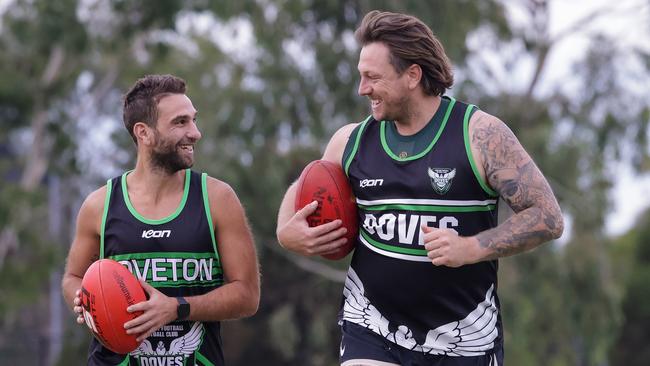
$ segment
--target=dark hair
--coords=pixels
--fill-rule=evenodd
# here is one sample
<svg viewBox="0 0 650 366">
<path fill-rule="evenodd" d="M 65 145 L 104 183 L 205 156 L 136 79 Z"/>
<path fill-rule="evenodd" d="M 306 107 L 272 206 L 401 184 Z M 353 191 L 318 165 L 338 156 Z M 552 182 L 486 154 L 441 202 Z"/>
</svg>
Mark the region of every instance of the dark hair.
<svg viewBox="0 0 650 366">
<path fill-rule="evenodd" d="M 155 127 L 158 116 L 158 103 L 162 98 L 171 94 L 185 94 L 186 90 L 186 84 L 184 80 L 172 75 L 148 75 L 136 81 L 129 91 L 125 94 L 123 108 L 123 117 L 124 125 L 137 145 L 137 140 L 134 134 L 133 128 L 136 122 L 143 122 L 152 127 Z"/>
<path fill-rule="evenodd" d="M 355 38 L 362 46 L 376 42 L 380 42 L 386 45 L 390 52 L 390 63 L 400 75 L 412 64 L 418 64 L 423 72 L 421 83 L 426 95 L 443 95 L 447 89 L 453 85 L 453 75 L 450 62 L 441 43 L 433 34 L 430 28 L 417 18 L 409 15 L 375 10 L 370 12 L 364 17 L 360 26 L 355 32 Z"/>
</svg>

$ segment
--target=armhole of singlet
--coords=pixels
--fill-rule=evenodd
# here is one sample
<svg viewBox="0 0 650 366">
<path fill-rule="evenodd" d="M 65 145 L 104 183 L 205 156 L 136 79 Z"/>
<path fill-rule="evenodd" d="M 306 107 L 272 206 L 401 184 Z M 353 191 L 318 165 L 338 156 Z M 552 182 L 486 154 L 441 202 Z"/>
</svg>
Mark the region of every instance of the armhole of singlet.
<svg viewBox="0 0 650 366">
<path fill-rule="evenodd" d="M 345 152 L 343 159 L 343 165 L 345 174 L 349 177 L 349 167 L 352 161 L 358 150 L 359 145 L 361 136 L 365 127 L 372 116 L 368 116 L 359 126 L 355 128 L 350 136 L 349 140 L 346 144 L 346 149 L 343 151 L 347 150 L 347 146 L 352 142 L 352 136 L 356 129 L 356 135 L 354 140 L 354 144 L 349 155 L 350 156 L 345 157 Z"/>
<path fill-rule="evenodd" d="M 101 224 L 100 229 L 100 259 L 104 259 L 104 238 L 105 228 L 108 210 L 108 207 L 110 202 L 110 198 L 112 190 L 112 179 L 108 179 L 106 185 L 106 192 L 103 211 Z"/>
<path fill-rule="evenodd" d="M 210 232 L 210 236 L 212 241 L 214 251 L 217 258 L 219 258 L 219 254 L 217 246 L 217 240 L 216 242 L 215 232 L 210 210 L 210 204 L 208 195 L 207 184 L 207 173 L 201 173 L 201 187 L 203 200 L 204 208 L 206 214 L 206 218 L 208 222 Z"/>
<path fill-rule="evenodd" d="M 207 357 L 206 357 L 197 350 L 195 354 L 196 355 L 196 359 L 206 366 L 215 366 L 214 364 L 207 359 Z"/>
<path fill-rule="evenodd" d="M 487 183 L 483 177 L 479 173 L 477 165 L 473 157 L 471 149 L 471 145 L 469 133 L 469 122 L 473 113 L 479 108 L 474 105 L 469 104 L 465 112 L 463 124 L 463 131 L 466 154 L 476 179 L 484 191 L 490 196 L 497 197 L 499 194 L 489 187 Z"/>
</svg>

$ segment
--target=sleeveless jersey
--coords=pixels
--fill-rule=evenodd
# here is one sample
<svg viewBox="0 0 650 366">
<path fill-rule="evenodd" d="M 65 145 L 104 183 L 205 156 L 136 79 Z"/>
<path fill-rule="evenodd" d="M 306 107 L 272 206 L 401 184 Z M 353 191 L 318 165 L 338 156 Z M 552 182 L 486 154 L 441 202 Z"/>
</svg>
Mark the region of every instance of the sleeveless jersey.
<svg viewBox="0 0 650 366">
<path fill-rule="evenodd" d="M 101 229 L 101 257 L 114 259 L 124 265 L 137 277 L 144 280 L 169 297 L 202 295 L 223 284 L 223 275 L 209 207 L 206 185 L 206 173 L 201 174 L 186 169 L 183 198 L 176 211 L 169 216 L 159 220 L 152 220 L 142 217 L 133 207 L 127 193 L 126 178 L 128 172 L 107 182 L 107 190 Z M 89 365 L 224 365 L 219 322 L 174 321 L 155 332 L 134 351 L 127 355 L 116 354 L 105 348 L 94 337 L 90 346 Z"/>
<path fill-rule="evenodd" d="M 351 135 L 347 145 L 353 144 L 350 155 L 344 158 L 343 166 L 355 194 L 359 216 L 359 235 L 345 285 L 341 319 L 364 327 L 407 349 L 429 354 L 453 356 L 475 356 L 493 353 L 502 348 L 502 332 L 498 298 L 496 293 L 498 261 L 494 260 L 454 268 L 433 265 L 424 248 L 422 225 L 452 229 L 462 236 L 471 236 L 497 225 L 497 195 L 480 176 L 472 157 L 468 138 L 468 122 L 475 107 L 450 99 L 442 122 L 430 137 L 430 145 L 418 154 L 399 158 L 386 143 L 386 122 L 374 120 L 371 116 L 359 125 Z"/>
</svg>

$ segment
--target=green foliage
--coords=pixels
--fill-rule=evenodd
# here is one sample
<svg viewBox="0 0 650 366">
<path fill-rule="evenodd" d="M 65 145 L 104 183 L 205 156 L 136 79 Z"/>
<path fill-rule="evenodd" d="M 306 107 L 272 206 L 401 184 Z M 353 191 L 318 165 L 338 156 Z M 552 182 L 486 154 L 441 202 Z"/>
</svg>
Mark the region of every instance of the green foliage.
<svg viewBox="0 0 650 366">
<path fill-rule="evenodd" d="M 0 228 L 2 228 L 2 250 L 0 250 L 0 315 L 0 327 L 14 316 L 14 312 L 19 309 L 25 304 L 33 303 L 38 300 L 39 292 L 44 286 L 43 277 L 47 278 L 48 270 L 62 260 L 62 253 L 56 251 L 56 247 L 40 234 L 42 223 L 47 221 L 46 214 L 47 208 L 43 201 L 43 192 L 28 193 L 13 184 L 4 184 L 0 194 Z"/>
<path fill-rule="evenodd" d="M 349 41 L 362 16 L 372 8 L 411 13 L 428 23 L 444 44 L 459 76 L 472 76 L 469 58 L 475 55 L 465 42 L 472 31 L 494 32 L 494 42 L 522 42 L 517 59 L 533 58 L 549 50 L 549 40 L 509 26 L 501 1 L 365 1 L 297 0 L 271 1 L 76 1 L 16 0 L 3 16 L 0 49 L 0 176 L 9 178 L 0 187 L 0 231 L 9 227 L 19 242 L 0 265 L 0 359 L 8 346 L 1 335 L 10 329 L 7 318 L 16 324 L 20 306 L 45 297 L 44 281 L 54 268 L 61 269 L 69 235 L 51 236 L 42 224 L 48 221 L 47 175 L 63 176 L 63 227 L 70 227 L 80 198 L 106 178 L 103 167 L 89 166 L 80 152 L 96 125 L 81 125 L 81 120 L 121 119 L 119 98 L 137 78 L 150 73 L 173 73 L 188 80 L 189 95 L 199 112 L 199 126 L 204 137 L 197 147 L 197 168 L 231 184 L 243 202 L 256 238 L 262 273 L 262 306 L 254 318 L 224 324 L 225 353 L 230 365 L 336 365 L 339 336 L 336 320 L 343 286 L 318 274 L 318 264 L 344 272 L 348 261 L 330 262 L 314 258 L 308 271 L 275 244 L 275 216 L 285 190 L 308 161 L 319 158 L 331 134 L 346 123 L 359 121 L 368 114 L 367 100 L 356 95 L 358 48 Z M 494 91 L 494 85 L 461 77 L 451 92 L 506 121 L 548 178 L 572 224 L 571 235 L 563 245 L 548 245 L 530 253 L 501 261 L 499 288 L 509 365 L 604 365 L 620 325 L 624 325 L 614 358 L 627 365 L 625 356 L 636 355 L 623 345 L 642 341 L 646 299 L 641 244 L 612 244 L 601 230 L 612 203 L 607 195 L 615 181 L 608 162 L 627 159 L 640 171 L 648 169 L 648 97 L 631 95 L 618 71 L 630 53 L 615 42 L 596 38 L 587 56 L 573 66 L 579 94 L 557 87 L 544 94 L 509 90 Z M 83 361 L 89 334 L 68 318 L 61 364 L 75 364 Z M 119 129 L 111 136 L 116 154 L 99 158 L 105 164 L 130 169 L 134 158 L 133 143 L 118 121 Z M 22 175 L 30 166 L 28 156 L 37 149 L 24 141 L 39 134 L 47 167 L 34 189 L 20 184 Z M 117 151 L 128 151 L 131 162 L 118 161 Z M 649 56 L 634 50 L 648 64 Z M 627 241 L 641 243 L 642 235 Z"/>
<path fill-rule="evenodd" d="M 616 344 L 611 350 L 611 357 L 612 365 L 647 365 L 650 361 L 650 352 L 646 346 L 650 335 L 650 288 L 647 283 L 650 276 L 650 246 L 646 238 L 650 235 L 650 212 L 646 212 L 642 218 L 637 222 L 636 229 L 620 239 L 618 244 L 623 248 L 614 253 L 619 260 L 620 268 L 624 273 L 625 292 L 622 304 L 624 319 Z"/>
</svg>

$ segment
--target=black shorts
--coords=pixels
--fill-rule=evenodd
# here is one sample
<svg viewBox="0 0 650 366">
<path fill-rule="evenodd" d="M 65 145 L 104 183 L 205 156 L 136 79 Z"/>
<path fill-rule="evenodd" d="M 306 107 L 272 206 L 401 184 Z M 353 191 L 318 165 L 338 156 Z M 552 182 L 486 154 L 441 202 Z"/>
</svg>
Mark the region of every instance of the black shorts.
<svg viewBox="0 0 650 366">
<path fill-rule="evenodd" d="M 503 366 L 503 350 L 499 349 L 485 355 L 470 357 L 447 356 L 426 354 L 409 350 L 389 341 L 381 336 L 359 325 L 343 321 L 341 328 L 342 334 L 340 349 L 340 363 L 357 359 L 367 359 L 407 366 Z"/>
</svg>

